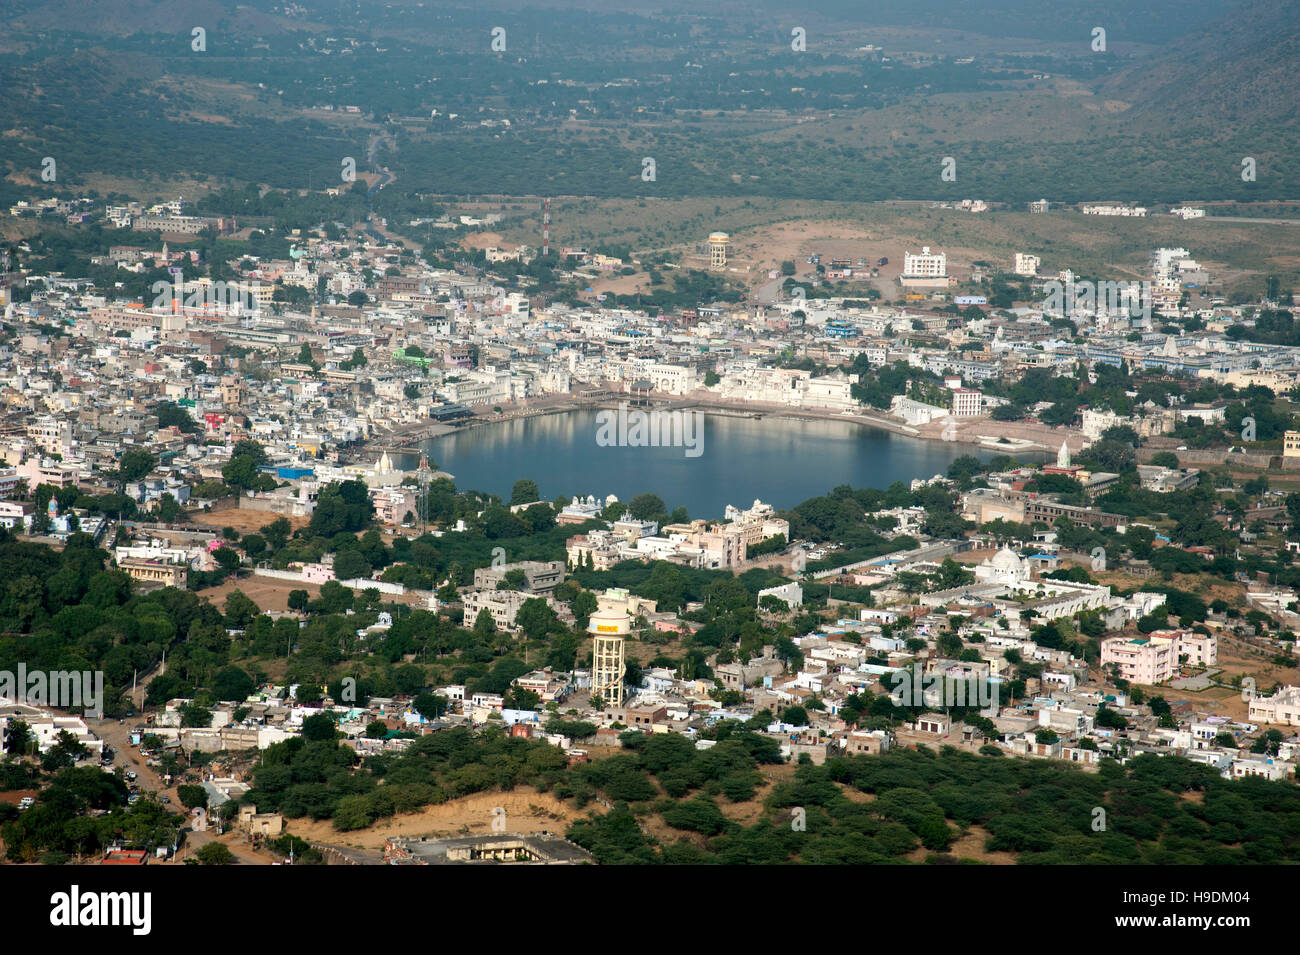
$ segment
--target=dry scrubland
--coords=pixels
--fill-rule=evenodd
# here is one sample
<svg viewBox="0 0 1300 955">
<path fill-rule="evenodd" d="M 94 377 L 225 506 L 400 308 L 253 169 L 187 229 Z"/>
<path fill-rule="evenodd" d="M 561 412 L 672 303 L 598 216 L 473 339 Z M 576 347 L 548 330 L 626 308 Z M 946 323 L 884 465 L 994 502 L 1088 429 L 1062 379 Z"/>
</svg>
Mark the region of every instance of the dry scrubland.
<svg viewBox="0 0 1300 955">
<path fill-rule="evenodd" d="M 792 259 L 803 272 L 808 253 L 891 259 L 881 273 L 887 295 L 897 297 L 896 279 L 904 252 L 928 245 L 947 253 L 951 272 L 962 277 L 977 260 L 1007 268 L 1014 251 L 1031 251 L 1042 256 L 1044 269 L 1071 268 L 1077 273 L 1141 280 L 1150 250 L 1162 246 L 1184 246 L 1218 278 L 1225 291 L 1258 285 L 1265 274 L 1300 270 L 1300 227 L 1274 224 L 1269 219 L 1248 222 L 1203 220 L 1187 222 L 1160 215 L 1141 219 L 1113 219 L 1056 211 L 1036 216 L 1020 210 L 999 210 L 978 214 L 931 207 L 925 202 L 863 203 L 731 198 L 662 200 L 556 198 L 552 204 L 552 246 L 626 244 L 642 255 L 655 250 L 677 253 L 688 268 L 695 244 L 716 228 L 728 231 L 744 272 L 730 277 L 754 287 L 767 281 L 766 271 Z M 536 246 L 541 230 L 536 203 L 514 200 L 453 204 L 453 211 L 504 213 L 491 239 Z M 644 282 L 640 274 L 630 284 Z"/>
</svg>

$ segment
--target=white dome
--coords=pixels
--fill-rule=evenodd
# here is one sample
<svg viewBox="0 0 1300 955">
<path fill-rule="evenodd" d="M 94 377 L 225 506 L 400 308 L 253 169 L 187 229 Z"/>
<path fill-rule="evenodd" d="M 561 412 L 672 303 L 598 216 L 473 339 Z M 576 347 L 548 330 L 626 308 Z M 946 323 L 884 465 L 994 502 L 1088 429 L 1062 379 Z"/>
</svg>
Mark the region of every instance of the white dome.
<svg viewBox="0 0 1300 955">
<path fill-rule="evenodd" d="M 991 559 L 990 564 L 995 570 L 1001 571 L 1020 572 L 1023 566 L 1021 557 L 1005 546 Z"/>
</svg>

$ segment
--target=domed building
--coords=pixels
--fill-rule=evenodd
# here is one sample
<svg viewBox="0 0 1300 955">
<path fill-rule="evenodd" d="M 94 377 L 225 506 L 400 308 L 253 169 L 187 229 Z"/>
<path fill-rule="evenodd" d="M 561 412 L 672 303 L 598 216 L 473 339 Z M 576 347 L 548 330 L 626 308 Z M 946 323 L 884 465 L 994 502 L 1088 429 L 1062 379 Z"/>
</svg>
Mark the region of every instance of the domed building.
<svg viewBox="0 0 1300 955">
<path fill-rule="evenodd" d="M 1029 578 L 1030 574 L 1024 560 L 1015 552 L 1008 547 L 1004 547 L 974 569 L 977 580 L 1010 584 Z"/>
</svg>

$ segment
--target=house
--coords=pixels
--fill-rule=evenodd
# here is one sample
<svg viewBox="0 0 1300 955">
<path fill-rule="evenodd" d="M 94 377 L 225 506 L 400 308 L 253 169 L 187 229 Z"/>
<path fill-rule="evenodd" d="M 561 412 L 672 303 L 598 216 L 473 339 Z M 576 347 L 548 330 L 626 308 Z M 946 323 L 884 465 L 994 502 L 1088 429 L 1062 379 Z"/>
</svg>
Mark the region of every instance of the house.
<svg viewBox="0 0 1300 955">
<path fill-rule="evenodd" d="M 915 719 L 914 728 L 916 732 L 946 736 L 951 728 L 951 723 L 948 717 L 942 714 L 928 712 L 920 715 Z"/>
</svg>

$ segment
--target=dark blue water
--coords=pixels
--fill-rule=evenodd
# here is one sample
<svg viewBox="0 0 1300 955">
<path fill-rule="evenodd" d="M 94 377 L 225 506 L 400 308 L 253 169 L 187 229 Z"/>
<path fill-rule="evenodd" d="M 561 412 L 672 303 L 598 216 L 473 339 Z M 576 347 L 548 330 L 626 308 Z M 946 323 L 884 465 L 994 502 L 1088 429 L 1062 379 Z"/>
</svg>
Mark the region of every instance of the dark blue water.
<svg viewBox="0 0 1300 955">
<path fill-rule="evenodd" d="M 756 498 L 782 509 L 826 493 L 839 484 L 883 488 L 892 483 L 945 473 L 952 460 L 963 454 L 990 457 L 965 445 L 952 445 L 909 438 L 847 422 L 764 417 L 760 420 L 704 415 L 700 456 L 687 458 L 684 447 L 607 447 L 597 444 L 598 420 L 595 410 L 574 411 L 482 426 L 430 440 L 423 446 L 433 463 L 454 475 L 458 490 L 480 490 L 509 498 L 513 482 L 524 477 L 535 480 L 545 501 L 561 496 L 616 495 L 623 501 L 645 492 L 658 494 L 670 509 L 684 505 L 692 517 L 721 518 L 726 504 L 749 507 Z M 409 458 L 399 466 L 415 467 Z"/>
</svg>

